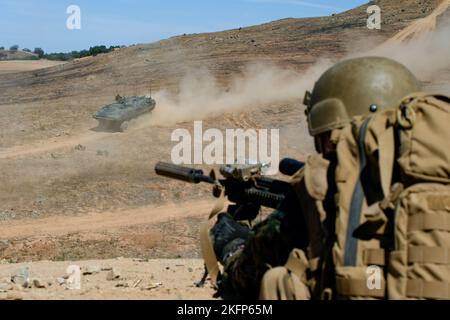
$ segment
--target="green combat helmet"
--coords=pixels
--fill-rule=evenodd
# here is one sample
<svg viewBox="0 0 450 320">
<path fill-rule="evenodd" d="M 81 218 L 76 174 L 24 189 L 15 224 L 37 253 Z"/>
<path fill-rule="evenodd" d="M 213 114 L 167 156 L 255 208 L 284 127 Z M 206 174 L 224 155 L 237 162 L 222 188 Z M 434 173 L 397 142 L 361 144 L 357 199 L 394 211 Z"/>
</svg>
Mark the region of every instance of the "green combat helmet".
<svg viewBox="0 0 450 320">
<path fill-rule="evenodd" d="M 307 113 L 310 135 L 315 136 L 325 132 L 345 126 L 355 116 L 363 116 L 389 108 L 393 108 L 402 98 L 411 93 L 419 91 L 419 87 L 417 79 L 405 66 L 388 58 L 374 57 L 364 57 L 352 59 L 338 63 L 323 74 L 316 83 L 312 93 L 306 93 L 304 102 L 307 106 Z"/>
</svg>

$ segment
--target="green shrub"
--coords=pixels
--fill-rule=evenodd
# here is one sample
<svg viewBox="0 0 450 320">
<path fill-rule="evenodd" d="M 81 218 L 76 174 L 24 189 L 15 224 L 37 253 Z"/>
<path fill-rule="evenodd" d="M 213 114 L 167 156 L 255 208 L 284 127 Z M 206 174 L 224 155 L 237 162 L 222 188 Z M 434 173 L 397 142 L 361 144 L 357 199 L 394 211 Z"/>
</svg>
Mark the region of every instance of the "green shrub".
<svg viewBox="0 0 450 320">
<path fill-rule="evenodd" d="M 41 58 L 44 56 L 44 50 L 41 48 L 35 48 L 34 51 L 34 53 L 38 55 L 40 59 Z"/>
</svg>

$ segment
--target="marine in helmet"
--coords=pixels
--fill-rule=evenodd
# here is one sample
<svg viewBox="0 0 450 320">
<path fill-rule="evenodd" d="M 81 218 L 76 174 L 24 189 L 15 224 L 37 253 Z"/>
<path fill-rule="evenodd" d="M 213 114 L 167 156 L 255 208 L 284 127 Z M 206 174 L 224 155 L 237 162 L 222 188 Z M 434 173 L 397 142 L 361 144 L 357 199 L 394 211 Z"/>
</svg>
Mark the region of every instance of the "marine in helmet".
<svg viewBox="0 0 450 320">
<path fill-rule="evenodd" d="M 330 298 L 327 292 L 327 288 L 333 288 L 335 279 L 331 251 L 335 238 L 336 206 L 334 202 L 336 191 L 336 178 L 334 174 L 337 160 L 336 153 L 337 133 L 354 119 L 372 114 L 397 106 L 403 97 L 419 90 L 418 82 L 414 76 L 406 67 L 390 59 L 378 57 L 362 57 L 341 62 L 328 69 L 316 82 L 312 93 L 307 92 L 304 99 L 310 134 L 314 137 L 317 154 L 309 158 L 311 170 L 307 173 L 303 168 L 292 179 L 292 184 L 298 195 L 298 206 L 291 208 L 285 212 L 277 211 L 251 229 L 236 222 L 226 213 L 220 214 L 216 224 L 210 231 L 217 259 L 224 265 L 224 271 L 218 280 L 218 288 L 217 295 L 227 299 L 255 299 L 259 298 L 278 299 L 317 299 Z M 316 169 L 315 180 L 320 182 L 318 188 L 308 186 L 304 178 Z M 307 232 L 307 241 L 299 232 Z M 277 269 L 276 266 L 287 266 L 283 269 Z M 320 191 L 320 185 L 326 185 L 324 189 Z"/>
</svg>

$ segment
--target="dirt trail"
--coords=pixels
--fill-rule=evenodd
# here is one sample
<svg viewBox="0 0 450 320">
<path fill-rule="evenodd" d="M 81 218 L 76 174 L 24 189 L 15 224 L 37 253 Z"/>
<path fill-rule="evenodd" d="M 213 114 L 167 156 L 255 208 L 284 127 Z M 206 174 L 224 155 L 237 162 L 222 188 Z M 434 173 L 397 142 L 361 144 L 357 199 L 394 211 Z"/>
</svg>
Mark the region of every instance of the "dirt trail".
<svg viewBox="0 0 450 320">
<path fill-rule="evenodd" d="M 84 232 L 96 232 L 106 230 L 110 231 L 114 229 L 133 226 L 159 223 L 172 220 L 193 217 L 206 216 L 214 205 L 214 199 L 207 200 L 174 204 L 170 204 L 158 207 L 148 207 L 110 212 L 94 212 L 83 215 L 70 217 L 60 216 L 37 219 L 25 219 L 18 221 L 0 222 L 0 234 L 2 238 L 10 239 L 17 238 L 24 238 L 36 236 L 61 236 L 73 233 Z"/>
<path fill-rule="evenodd" d="M 437 26 L 437 18 L 447 10 L 450 6 L 450 0 L 443 0 L 440 4 L 431 14 L 424 18 L 416 20 L 407 27 L 401 31 L 385 42 L 385 44 L 399 43 L 416 39 L 424 35 L 435 30 Z"/>
<path fill-rule="evenodd" d="M 91 131 L 75 136 L 61 137 L 52 138 L 47 140 L 40 141 L 32 144 L 27 145 L 15 146 L 10 148 L 4 149 L 0 149 L 0 159 L 7 159 L 34 155 L 66 148 L 73 148 L 80 144 L 84 144 L 110 137 L 116 133 L 97 132 Z"/>
<path fill-rule="evenodd" d="M 83 145 L 105 139 L 115 139 L 119 136 L 128 135 L 132 135 L 146 128 L 154 126 L 162 126 L 153 122 L 152 121 L 151 114 L 142 116 L 140 119 L 135 119 L 131 120 L 129 128 L 124 132 L 107 132 L 97 131 L 97 128 L 89 129 L 86 128 L 84 132 L 79 132 L 69 136 L 54 137 L 49 139 L 37 141 L 29 144 L 19 145 L 8 148 L 0 149 L 0 159 L 11 159 L 21 157 L 31 156 L 61 149 L 72 149 L 79 144 Z"/>
</svg>

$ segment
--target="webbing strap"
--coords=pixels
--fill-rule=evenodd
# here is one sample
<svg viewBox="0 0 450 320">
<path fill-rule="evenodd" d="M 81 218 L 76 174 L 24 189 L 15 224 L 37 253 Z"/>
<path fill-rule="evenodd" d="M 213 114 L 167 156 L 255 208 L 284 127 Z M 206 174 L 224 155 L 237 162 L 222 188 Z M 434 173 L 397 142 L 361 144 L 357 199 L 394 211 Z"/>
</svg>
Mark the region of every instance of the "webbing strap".
<svg viewBox="0 0 450 320">
<path fill-rule="evenodd" d="M 389 196 L 390 192 L 394 167 L 395 150 L 394 127 L 393 125 L 389 125 L 389 127 L 380 134 L 378 141 L 379 146 L 378 150 L 379 154 L 379 161 L 380 179 L 383 192 L 385 199 Z"/>
<path fill-rule="evenodd" d="M 339 276 L 336 280 L 337 293 L 338 291 L 340 295 L 347 296 L 374 297 L 375 298 L 385 298 L 385 289 L 386 283 L 382 279 L 380 288 L 370 289 L 366 279 L 355 279 L 339 278 Z"/>
<path fill-rule="evenodd" d="M 215 284 L 217 280 L 220 273 L 219 263 L 215 254 L 212 242 L 209 234 L 210 228 L 210 223 L 215 216 L 224 208 L 225 204 L 225 192 L 222 188 L 221 194 L 212 211 L 207 221 L 202 224 L 200 228 L 200 245 L 203 258 L 208 272 L 211 278 L 211 283 Z"/>
<path fill-rule="evenodd" d="M 369 265 L 384 266 L 385 264 L 385 250 L 383 249 L 365 249 L 363 253 L 363 263 L 366 265 L 371 266 Z"/>
<path fill-rule="evenodd" d="M 369 123 L 372 118 L 367 118 L 363 123 L 360 130 L 358 140 L 359 166 L 359 176 L 352 197 L 349 213 L 349 218 L 347 226 L 347 231 L 344 260 L 344 266 L 355 266 L 357 258 L 357 246 L 358 242 L 357 238 L 353 237 L 353 233 L 360 224 L 360 219 L 364 198 L 364 192 L 361 180 L 361 175 L 366 165 L 367 161 L 365 149 L 365 140 Z"/>
<path fill-rule="evenodd" d="M 297 275 L 288 270 L 284 267 L 277 267 L 269 270 L 265 273 L 261 281 L 260 296 L 259 295 L 260 300 L 310 300 L 311 296 L 308 288 Z"/>
<path fill-rule="evenodd" d="M 422 263 L 422 264 L 426 263 L 441 264 L 446 265 L 450 264 L 450 248 L 437 247 L 417 246 L 412 246 L 408 248 L 408 262 L 411 263 Z"/>
<path fill-rule="evenodd" d="M 424 299 L 441 299 L 450 300 L 450 284 L 446 282 L 435 282 L 420 280 L 408 280 L 407 285 L 406 295 L 409 297 Z"/>
<path fill-rule="evenodd" d="M 450 231 L 450 215 L 447 213 L 439 213 L 435 214 L 418 214 L 410 216 L 408 220 L 408 231 L 435 230 Z"/>
<path fill-rule="evenodd" d="M 299 249 L 294 249 L 290 254 L 287 262 L 285 265 L 286 268 L 294 274 L 301 280 L 304 275 L 308 266 L 308 261 L 303 251 Z"/>
<path fill-rule="evenodd" d="M 294 295 L 290 297 L 292 301 L 293 300 L 303 300 L 308 299 L 305 295 L 305 289 L 304 291 L 305 286 L 294 272 L 293 274 L 287 275 L 283 278 L 284 284 L 285 289 L 286 287 L 286 294 L 291 293 Z"/>
</svg>

